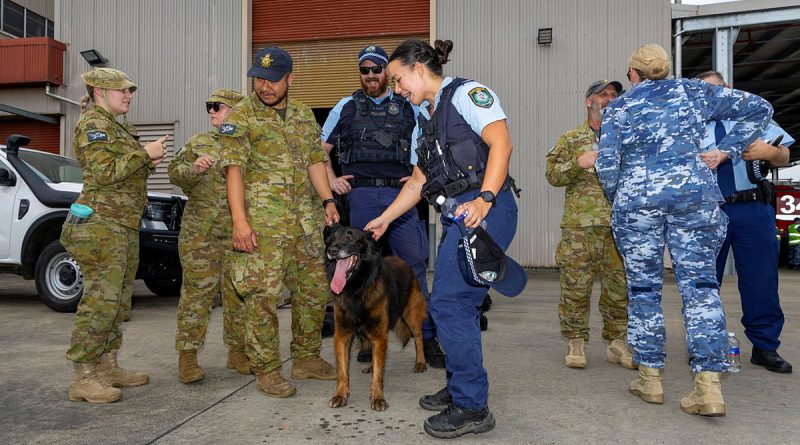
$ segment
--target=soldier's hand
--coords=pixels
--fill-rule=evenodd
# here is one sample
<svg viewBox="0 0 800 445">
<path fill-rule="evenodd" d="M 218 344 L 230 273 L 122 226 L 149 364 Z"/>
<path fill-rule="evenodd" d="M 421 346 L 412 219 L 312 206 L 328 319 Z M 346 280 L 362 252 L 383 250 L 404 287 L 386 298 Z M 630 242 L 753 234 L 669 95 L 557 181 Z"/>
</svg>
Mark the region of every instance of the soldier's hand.
<svg viewBox="0 0 800 445">
<path fill-rule="evenodd" d="M 329 205 L 331 204 L 325 206 L 325 226 L 331 226 L 336 223 L 340 222 L 340 216 L 337 209 L 335 205 Z"/>
<path fill-rule="evenodd" d="M 773 146 L 760 139 L 756 139 L 756 141 L 749 145 L 747 149 L 742 153 L 742 158 L 749 161 L 758 160 L 771 161 L 777 153 L 777 149 Z"/>
<path fill-rule="evenodd" d="M 257 246 L 257 242 L 256 233 L 248 223 L 244 222 L 245 223 L 234 224 L 232 229 L 233 245 L 235 250 L 243 252 L 252 252 Z"/>
<path fill-rule="evenodd" d="M 384 221 L 382 217 L 378 217 L 367 223 L 363 230 L 366 231 L 372 231 L 372 235 L 373 239 L 377 241 L 386 231 L 388 228 L 388 223 Z"/>
<path fill-rule="evenodd" d="M 202 174 L 207 170 L 214 164 L 215 160 L 209 156 L 204 155 L 198 158 L 192 165 L 192 169 L 195 174 Z"/>
<path fill-rule="evenodd" d="M 580 155 L 577 159 L 577 164 L 582 168 L 586 169 L 593 168 L 598 157 L 598 151 L 587 151 Z"/>
<path fill-rule="evenodd" d="M 353 178 L 353 175 L 344 175 L 337 177 L 330 181 L 331 190 L 335 192 L 340 195 L 346 194 L 350 192 L 352 188 L 348 180 Z"/>
<path fill-rule="evenodd" d="M 154 165 L 158 165 L 164 158 L 166 154 L 166 142 L 169 138 L 169 135 L 165 135 L 157 140 L 149 143 L 144 146 L 145 151 L 147 152 L 152 161 Z"/>
<path fill-rule="evenodd" d="M 724 161 L 728 159 L 728 155 L 716 148 L 700 154 L 700 158 L 711 170 L 718 168 Z"/>
</svg>

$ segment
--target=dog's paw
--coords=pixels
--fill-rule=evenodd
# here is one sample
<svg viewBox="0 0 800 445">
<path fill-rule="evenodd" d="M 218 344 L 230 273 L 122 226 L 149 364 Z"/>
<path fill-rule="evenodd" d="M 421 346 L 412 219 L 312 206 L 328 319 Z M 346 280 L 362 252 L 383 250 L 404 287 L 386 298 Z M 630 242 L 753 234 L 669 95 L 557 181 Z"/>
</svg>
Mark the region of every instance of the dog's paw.
<svg viewBox="0 0 800 445">
<path fill-rule="evenodd" d="M 415 373 L 421 373 L 426 371 L 427 369 L 427 367 L 425 363 L 423 362 L 421 363 L 415 363 L 414 370 Z"/>
<path fill-rule="evenodd" d="M 372 373 L 372 365 L 369 365 L 361 370 L 361 372 L 367 374 Z"/>
<path fill-rule="evenodd" d="M 380 397 L 371 401 L 371 408 L 376 411 L 385 411 L 388 407 L 388 403 L 384 398 Z"/>
<path fill-rule="evenodd" d="M 332 408 L 337 408 L 341 407 L 346 406 L 348 398 L 349 397 L 345 396 L 335 395 L 329 402 L 329 406 Z"/>
</svg>

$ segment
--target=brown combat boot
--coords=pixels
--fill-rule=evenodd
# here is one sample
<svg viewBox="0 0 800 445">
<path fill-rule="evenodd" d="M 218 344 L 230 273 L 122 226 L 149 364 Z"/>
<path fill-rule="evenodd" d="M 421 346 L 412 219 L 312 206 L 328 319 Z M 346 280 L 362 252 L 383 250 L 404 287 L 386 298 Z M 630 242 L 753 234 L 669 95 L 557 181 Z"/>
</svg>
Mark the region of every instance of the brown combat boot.
<svg viewBox="0 0 800 445">
<path fill-rule="evenodd" d="M 308 379 L 334 380 L 338 377 L 334 366 L 319 357 L 313 357 L 294 360 L 291 374 L 292 378 L 297 380 Z"/>
<path fill-rule="evenodd" d="M 271 397 L 284 398 L 291 396 L 296 393 L 296 388 L 292 385 L 284 378 L 279 370 L 275 370 L 265 374 L 256 374 L 256 381 L 257 387 Z"/>
<path fill-rule="evenodd" d="M 234 346 L 230 346 L 228 352 L 226 366 L 230 369 L 235 369 L 240 373 L 246 375 L 251 374 L 250 363 L 245 351 L 245 347 L 241 345 L 236 345 Z"/>
<path fill-rule="evenodd" d="M 86 401 L 90 403 L 110 403 L 121 399 L 122 393 L 119 389 L 113 388 L 98 377 L 96 364 L 92 364 L 74 363 L 74 370 L 71 382 L 69 388 L 69 399 L 72 401 Z"/>
<path fill-rule="evenodd" d="M 565 358 L 565 365 L 570 368 L 585 368 L 586 364 L 585 347 L 585 342 L 583 338 L 570 338 L 568 343 L 567 352 Z"/>
<path fill-rule="evenodd" d="M 203 370 L 199 365 L 197 361 L 197 351 L 194 350 L 179 351 L 179 378 L 181 382 L 186 384 L 203 380 L 205 376 Z"/>
<path fill-rule="evenodd" d="M 721 392 L 720 372 L 703 371 L 696 374 L 694 380 L 694 387 L 688 396 L 682 399 L 680 403 L 682 411 L 689 414 L 697 414 L 714 417 L 725 416 L 725 404 Z"/>
<path fill-rule="evenodd" d="M 638 367 L 634 364 L 631 350 L 624 340 L 620 339 L 615 339 L 607 346 L 607 360 L 612 363 L 617 363 L 621 366 L 628 369 L 635 369 Z"/>
<path fill-rule="evenodd" d="M 664 394 L 662 386 L 663 372 L 663 368 L 650 368 L 639 365 L 638 369 L 639 373 L 639 377 L 630 384 L 630 392 L 645 401 L 651 403 L 664 404 Z"/>
<path fill-rule="evenodd" d="M 143 385 L 149 383 L 149 377 L 145 374 L 138 372 L 121 368 L 118 366 L 117 359 L 118 350 L 111 350 L 102 354 L 100 358 L 100 362 L 97 366 L 97 371 L 99 378 L 114 387 L 133 387 Z"/>
</svg>

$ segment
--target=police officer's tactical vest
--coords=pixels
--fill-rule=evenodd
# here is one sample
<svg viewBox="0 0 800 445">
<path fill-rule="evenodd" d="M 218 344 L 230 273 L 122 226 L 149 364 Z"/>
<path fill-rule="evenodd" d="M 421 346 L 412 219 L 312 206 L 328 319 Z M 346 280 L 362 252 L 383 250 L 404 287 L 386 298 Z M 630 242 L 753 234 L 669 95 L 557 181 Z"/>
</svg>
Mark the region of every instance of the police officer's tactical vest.
<svg viewBox="0 0 800 445">
<path fill-rule="evenodd" d="M 404 98 L 393 94 L 389 99 L 380 104 L 375 104 L 361 89 L 351 95 L 356 108 L 356 112 L 348 130 L 343 134 L 338 146 L 339 163 L 348 164 L 363 162 L 374 163 L 398 163 L 406 166 L 410 165 L 410 140 L 414 125 L 405 119 L 404 107 L 409 106 Z"/>
<path fill-rule="evenodd" d="M 427 181 L 421 193 L 430 201 L 438 194 L 454 195 L 456 193 L 443 193 L 446 186 L 460 181 L 468 186 L 464 190 L 480 187 L 488 158 L 489 148 L 456 109 L 451 100 L 457 88 L 470 80 L 461 78 L 454 78 L 452 82 L 442 89 L 438 107 L 429 121 L 420 113 L 418 120 L 421 133 L 418 143 L 418 167 L 425 173 Z"/>
</svg>

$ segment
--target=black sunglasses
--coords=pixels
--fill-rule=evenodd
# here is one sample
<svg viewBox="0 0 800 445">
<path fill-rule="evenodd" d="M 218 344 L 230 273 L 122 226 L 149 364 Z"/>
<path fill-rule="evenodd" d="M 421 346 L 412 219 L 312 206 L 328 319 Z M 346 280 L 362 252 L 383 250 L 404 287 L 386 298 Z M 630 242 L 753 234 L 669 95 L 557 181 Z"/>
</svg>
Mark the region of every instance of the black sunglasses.
<svg viewBox="0 0 800 445">
<path fill-rule="evenodd" d="M 631 69 L 629 66 L 627 69 L 626 76 L 629 82 L 631 82 Z"/>
<path fill-rule="evenodd" d="M 206 105 L 207 113 L 210 113 L 212 109 L 216 112 L 220 112 L 219 111 L 221 107 L 221 102 L 206 102 Z"/>
<path fill-rule="evenodd" d="M 377 65 L 375 66 L 370 67 L 364 66 L 359 66 L 359 70 L 362 75 L 367 75 L 370 71 L 374 74 L 379 74 L 383 72 L 384 66 L 382 65 Z"/>
</svg>

